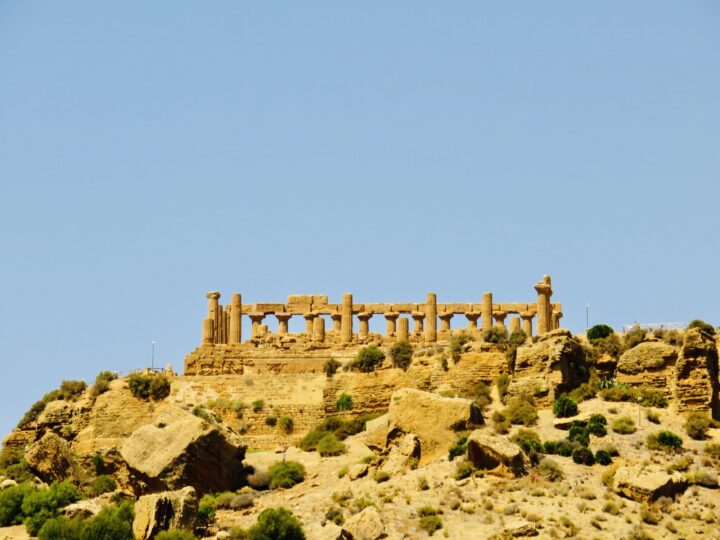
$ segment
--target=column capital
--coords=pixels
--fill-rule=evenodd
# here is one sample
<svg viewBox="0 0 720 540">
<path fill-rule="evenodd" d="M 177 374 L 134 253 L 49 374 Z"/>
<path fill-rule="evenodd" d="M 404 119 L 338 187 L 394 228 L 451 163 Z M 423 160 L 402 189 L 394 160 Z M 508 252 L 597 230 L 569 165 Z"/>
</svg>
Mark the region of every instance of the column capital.
<svg viewBox="0 0 720 540">
<path fill-rule="evenodd" d="M 361 312 L 357 314 L 357 316 L 359 320 L 369 320 L 373 315 L 373 313 L 369 312 Z"/>
<path fill-rule="evenodd" d="M 247 314 L 250 319 L 254 322 L 256 321 L 260 321 L 265 317 L 265 313 L 263 312 L 252 312 Z"/>
<path fill-rule="evenodd" d="M 481 317 L 481 313 L 471 312 L 469 312 L 464 314 L 468 320 L 473 321 L 473 320 L 476 321 Z"/>
<path fill-rule="evenodd" d="M 206 292 L 206 297 L 209 299 L 216 300 L 220 298 L 221 297 L 221 293 L 217 291 Z"/>
<path fill-rule="evenodd" d="M 280 321 L 288 321 L 293 315 L 294 314 L 283 312 L 279 313 L 274 313 L 275 317 Z"/>
<path fill-rule="evenodd" d="M 524 311 L 519 313 L 519 314 L 522 319 L 531 320 L 535 317 L 535 312 L 529 311 Z"/>
<path fill-rule="evenodd" d="M 505 319 L 508 314 L 506 311 L 494 311 L 493 314 L 494 318 L 501 321 Z"/>
<path fill-rule="evenodd" d="M 447 319 L 448 320 L 452 318 L 455 314 L 456 313 L 450 312 L 444 312 L 446 313 L 442 313 L 438 314 L 438 318 L 442 319 L 440 320 L 444 320 Z"/>
<path fill-rule="evenodd" d="M 423 312 L 417 312 L 417 311 L 411 313 L 411 317 L 416 320 L 423 320 L 426 316 L 427 315 Z"/>
<path fill-rule="evenodd" d="M 306 320 L 312 320 L 316 318 L 319 314 L 316 312 L 310 312 L 303 314 L 303 316 Z"/>
<path fill-rule="evenodd" d="M 391 320 L 395 320 L 399 317 L 400 313 L 396 312 L 386 312 L 382 315 L 387 319 Z"/>
</svg>

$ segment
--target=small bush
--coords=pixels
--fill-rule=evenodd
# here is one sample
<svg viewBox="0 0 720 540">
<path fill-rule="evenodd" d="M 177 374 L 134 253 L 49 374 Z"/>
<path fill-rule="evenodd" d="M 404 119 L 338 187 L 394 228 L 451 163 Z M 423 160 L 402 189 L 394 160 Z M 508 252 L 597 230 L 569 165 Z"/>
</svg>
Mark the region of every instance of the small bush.
<svg viewBox="0 0 720 540">
<path fill-rule="evenodd" d="M 715 328 L 710 324 L 704 321 L 699 319 L 695 319 L 689 323 L 687 328 L 690 329 L 697 328 L 706 333 L 712 336 L 716 335 L 715 334 Z"/>
<path fill-rule="evenodd" d="M 279 419 L 280 426 L 285 433 L 288 434 L 292 433 L 294 428 L 294 422 L 292 418 L 288 416 L 284 416 Z"/>
<path fill-rule="evenodd" d="M 545 458 L 539 463 L 538 467 L 538 471 L 542 476 L 548 480 L 553 482 L 558 481 L 563 479 L 564 475 L 562 470 L 560 466 L 554 461 L 550 459 Z"/>
<path fill-rule="evenodd" d="M 25 497 L 30 494 L 33 490 L 28 484 L 21 484 L 19 485 L 6 488 L 0 491 L 0 527 L 5 527 L 22 523 L 23 515 L 22 508 L 22 504 Z"/>
<path fill-rule="evenodd" d="M 340 441 L 337 438 L 333 433 L 328 433 L 326 432 L 316 444 L 316 449 L 320 455 L 325 457 L 330 456 L 338 456 L 345 452 L 345 445 Z"/>
<path fill-rule="evenodd" d="M 467 450 L 467 433 L 458 438 L 450 449 L 448 455 L 449 460 L 453 461 L 455 457 L 464 456 Z"/>
<path fill-rule="evenodd" d="M 537 410 L 532 399 L 526 396 L 520 396 L 522 397 L 513 398 L 503 412 L 503 414 L 510 424 L 517 425 L 531 426 L 536 424 L 538 417 Z"/>
<path fill-rule="evenodd" d="M 277 422 L 277 417 L 273 415 L 267 415 L 265 419 L 265 424 L 272 427 L 276 426 Z"/>
<path fill-rule="evenodd" d="M 270 479 L 269 489 L 284 488 L 290 488 L 304 480 L 305 474 L 305 469 L 303 465 L 297 462 L 291 461 L 278 462 L 271 466 L 268 472 Z"/>
<path fill-rule="evenodd" d="M 496 344 L 503 345 L 507 343 L 508 337 L 507 329 L 503 326 L 495 325 L 489 329 L 485 330 L 482 335 L 483 341 Z"/>
<path fill-rule="evenodd" d="M 324 372 L 328 377 L 332 377 L 337 371 L 341 367 L 341 363 L 334 359 L 330 359 L 325 362 L 323 368 Z"/>
<path fill-rule="evenodd" d="M 109 371 L 103 371 L 97 375 L 91 391 L 93 396 L 97 397 L 99 395 L 109 390 L 109 383 L 117 378 L 115 374 Z"/>
<path fill-rule="evenodd" d="M 631 349 L 640 343 L 644 341 L 646 334 L 646 330 L 636 325 L 631 329 L 626 332 L 623 337 L 623 350 L 627 350 Z"/>
<path fill-rule="evenodd" d="M 556 399 L 553 406 L 553 412 L 556 417 L 562 418 L 571 417 L 577 415 L 578 409 L 577 405 L 573 399 L 569 395 L 563 394 Z"/>
<path fill-rule="evenodd" d="M 505 374 L 499 376 L 496 382 L 497 388 L 500 399 L 504 404 L 507 393 L 510 381 L 510 376 Z"/>
<path fill-rule="evenodd" d="M 76 401 L 88 387 L 85 381 L 77 380 L 63 380 L 57 398 L 55 399 L 61 399 L 69 401 Z"/>
<path fill-rule="evenodd" d="M 589 431 L 586 425 L 580 422 L 573 422 L 570 427 L 568 433 L 568 441 L 576 443 L 586 448 L 589 444 Z"/>
<path fill-rule="evenodd" d="M 170 530 L 162 531 L 155 536 L 155 540 L 196 540 L 197 537 L 190 531 L 186 530 Z"/>
<path fill-rule="evenodd" d="M 670 345 L 678 347 L 682 345 L 683 341 L 683 335 L 676 330 L 669 330 L 663 334 L 662 338 L 664 342 Z"/>
<path fill-rule="evenodd" d="M 112 492 L 116 490 L 117 486 L 115 481 L 109 476 L 105 475 L 101 475 L 96 477 L 93 481 L 91 485 L 91 492 L 94 497 L 96 497 L 105 493 Z"/>
<path fill-rule="evenodd" d="M 252 408 L 253 412 L 257 413 L 261 412 L 264 408 L 265 404 L 264 400 L 260 399 L 259 399 L 252 402 Z"/>
<path fill-rule="evenodd" d="M 685 472 L 693 465 L 694 461 L 690 456 L 681 456 L 672 463 L 666 467 L 667 472 L 672 472 L 676 471 Z"/>
<path fill-rule="evenodd" d="M 534 452 L 542 453 L 544 448 L 541 443 L 539 435 L 534 430 L 528 429 L 520 429 L 513 435 L 514 436 L 510 439 L 523 449 L 526 453 L 531 454 Z"/>
<path fill-rule="evenodd" d="M 468 334 L 462 333 L 451 337 L 449 345 L 449 349 L 451 357 L 455 363 L 459 362 L 461 358 L 461 355 L 465 348 L 465 346 L 468 342 L 472 341 L 472 337 Z"/>
<path fill-rule="evenodd" d="M 31 536 L 36 536 L 46 521 L 58 516 L 58 509 L 63 507 L 80 499 L 80 494 L 77 488 L 71 483 L 67 481 L 55 483 L 48 488 L 29 492 L 24 497 L 22 503 L 22 513 L 26 517 L 24 521 L 26 529 Z"/>
<path fill-rule="evenodd" d="M 327 511 L 325 515 L 325 519 L 334 523 L 339 526 L 343 525 L 344 522 L 343 511 L 340 507 L 332 507 Z"/>
<path fill-rule="evenodd" d="M 629 416 L 623 416 L 616 419 L 612 422 L 611 429 L 615 432 L 621 434 L 629 434 L 634 433 L 636 429 L 634 420 Z"/>
<path fill-rule="evenodd" d="M 368 373 L 375 370 L 382 362 L 385 358 L 385 354 L 375 345 L 371 345 L 360 349 L 360 350 L 350 366 L 350 369 Z"/>
<path fill-rule="evenodd" d="M 665 408 L 668 404 L 666 396 L 663 391 L 643 387 L 639 387 L 637 390 L 640 402 L 643 406 L 650 407 Z"/>
<path fill-rule="evenodd" d="M 584 447 L 575 449 L 572 454 L 572 458 L 575 463 L 591 466 L 595 463 L 595 457 L 590 449 Z"/>
<path fill-rule="evenodd" d="M 588 432 L 598 437 L 604 437 L 607 433 L 606 427 L 607 423 L 607 419 L 601 414 L 592 414 L 588 420 L 587 424 Z"/>
<path fill-rule="evenodd" d="M 688 414 L 684 428 L 686 432 L 692 439 L 699 440 L 703 440 L 707 438 L 707 433 L 712 423 L 710 419 L 706 414 L 698 412 Z"/>
<path fill-rule="evenodd" d="M 648 409 L 645 411 L 647 420 L 655 424 L 660 424 L 660 418 L 659 414 L 651 409 Z"/>
<path fill-rule="evenodd" d="M 413 348 L 409 342 L 405 341 L 401 341 L 394 344 L 389 351 L 393 366 L 406 370 L 412 362 Z"/>
<path fill-rule="evenodd" d="M 39 540 L 81 540 L 83 536 L 83 532 L 85 523 L 80 519 L 70 519 L 64 516 L 61 516 L 49 519 L 42 526 L 37 535 Z"/>
<path fill-rule="evenodd" d="M 521 329 L 519 329 L 514 331 L 509 335 L 508 340 L 508 346 L 512 348 L 516 349 L 521 346 L 525 343 L 527 339 L 527 334 Z"/>
<path fill-rule="evenodd" d="M 587 339 L 592 342 L 592 341 L 605 338 L 614 333 L 613 328 L 607 325 L 603 324 L 597 324 L 590 328 L 587 332 Z"/>
<path fill-rule="evenodd" d="M 649 449 L 657 450 L 674 451 L 682 447 L 682 438 L 670 431 L 660 431 L 660 432 L 648 435 L 647 440 L 647 445 Z"/>
<path fill-rule="evenodd" d="M 474 468 L 470 462 L 466 461 L 457 462 L 455 474 L 454 476 L 456 480 L 460 480 L 468 477 L 473 474 Z"/>
<path fill-rule="evenodd" d="M 598 450 L 595 454 L 595 461 L 601 465 L 610 465 L 612 462 L 612 457 L 607 450 Z"/>
<path fill-rule="evenodd" d="M 375 475 L 374 480 L 378 483 L 382 483 L 388 481 L 390 478 L 390 474 L 385 471 L 378 471 Z"/>
<path fill-rule="evenodd" d="M 154 400 L 160 400 L 166 398 L 170 393 L 171 384 L 169 378 L 164 374 L 157 374 L 152 377 L 150 382 L 149 389 L 150 397 Z"/>
<path fill-rule="evenodd" d="M 290 511 L 284 508 L 270 508 L 262 511 L 259 516 L 256 524 L 251 527 L 248 532 L 248 536 L 249 540 L 305 540 L 305 535 L 300 522 Z"/>
<path fill-rule="evenodd" d="M 336 401 L 336 409 L 339 411 L 347 411 L 351 410 L 353 406 L 353 402 L 352 397 L 348 394 L 342 393 Z"/>
<path fill-rule="evenodd" d="M 630 402 L 635 401 L 636 394 L 632 389 L 625 385 L 618 385 L 602 389 L 599 393 L 600 397 L 605 401 L 618 402 Z"/>
<path fill-rule="evenodd" d="M 720 443 L 707 443 L 704 447 L 704 453 L 712 459 L 720 460 Z"/>
<path fill-rule="evenodd" d="M 419 527 L 423 530 L 427 532 L 429 536 L 433 536 L 436 531 L 442 528 L 442 522 L 440 518 L 436 515 L 426 516 L 420 517 L 419 522 Z"/>
<path fill-rule="evenodd" d="M 132 373 L 128 379 L 128 386 L 133 396 L 143 399 L 151 398 L 155 400 L 163 399 L 169 395 L 171 383 L 166 374 L 154 374 Z"/>
</svg>

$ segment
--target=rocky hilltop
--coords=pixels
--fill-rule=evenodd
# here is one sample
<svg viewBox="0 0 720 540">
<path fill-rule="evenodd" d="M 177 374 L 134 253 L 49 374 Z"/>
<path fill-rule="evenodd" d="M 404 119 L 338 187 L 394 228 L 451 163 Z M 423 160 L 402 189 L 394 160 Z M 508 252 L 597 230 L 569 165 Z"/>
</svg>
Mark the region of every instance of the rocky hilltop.
<svg viewBox="0 0 720 540">
<path fill-rule="evenodd" d="M 77 538 L 110 519 L 121 524 L 117 538 L 169 537 L 163 530 L 187 531 L 188 538 L 301 538 L 336 539 L 423 538 L 433 534 L 453 538 L 504 538 L 530 536 L 545 538 L 720 538 L 720 498 L 716 490 L 720 455 L 718 350 L 713 327 L 697 324 L 685 331 L 651 332 L 635 329 L 622 336 L 602 329 L 581 337 L 559 328 L 531 338 L 517 327 L 510 333 L 500 326 L 476 332 L 455 331 L 435 343 L 372 340 L 332 349 L 267 347 L 240 348 L 233 368 L 214 374 L 137 373 L 121 379 L 102 373 L 91 387 L 70 380 L 38 402 L 4 440 L 0 469 L 0 527 L 0 538 Z M 220 344 L 193 352 L 192 365 L 217 365 Z"/>
</svg>

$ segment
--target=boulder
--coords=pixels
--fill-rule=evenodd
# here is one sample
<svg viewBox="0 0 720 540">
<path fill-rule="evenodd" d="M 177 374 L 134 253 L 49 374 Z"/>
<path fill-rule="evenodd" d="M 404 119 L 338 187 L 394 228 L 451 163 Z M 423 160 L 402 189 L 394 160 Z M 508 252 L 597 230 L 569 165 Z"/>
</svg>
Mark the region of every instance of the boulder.
<svg viewBox="0 0 720 540">
<path fill-rule="evenodd" d="M 381 469 L 391 475 L 391 476 L 408 468 L 411 460 L 415 459 L 419 460 L 421 453 L 421 445 L 419 440 L 415 434 L 406 434 L 396 442 L 398 443 L 392 445 L 387 458 Z"/>
<path fill-rule="evenodd" d="M 685 491 L 688 486 L 688 482 L 682 474 L 678 473 L 669 474 L 663 469 L 655 465 L 644 466 L 639 465 L 621 467 L 616 471 L 614 482 L 614 488 L 617 493 L 638 502 L 653 501 L 661 497 L 672 497 Z"/>
<path fill-rule="evenodd" d="M 446 398 L 439 395 L 408 388 L 401 388 L 393 393 L 390 401 L 387 438 L 391 440 L 398 438 L 403 434 L 415 434 L 420 443 L 422 451 L 421 462 L 426 463 L 445 455 L 457 438 L 457 432 L 470 429 L 483 423 L 482 415 L 478 407 L 470 399 L 456 398 Z"/>
<path fill-rule="evenodd" d="M 539 533 L 537 529 L 537 525 L 524 519 L 514 519 L 505 523 L 504 528 L 504 532 L 511 537 L 516 538 L 538 536 Z"/>
<path fill-rule="evenodd" d="M 95 499 L 89 500 L 82 500 L 64 507 L 59 511 L 64 515 L 70 519 L 77 518 L 87 519 L 96 515 L 107 505 L 103 505 Z"/>
<path fill-rule="evenodd" d="M 385 527 L 379 512 L 374 506 L 370 506 L 350 518 L 343 527 L 338 540 L 376 540 L 385 537 Z"/>
<path fill-rule="evenodd" d="M 48 403 L 38 417 L 37 422 L 38 429 L 55 429 L 56 431 L 64 425 L 70 424 L 72 420 L 73 406 L 71 402 L 63 400 L 55 400 Z"/>
<path fill-rule="evenodd" d="M 589 373 L 585 364 L 585 355 L 582 346 L 567 330 L 557 329 L 540 336 L 536 343 L 522 346 L 517 349 L 512 380 L 508 388 L 508 397 L 524 394 L 533 395 L 540 406 L 549 407 L 557 396 L 570 390 L 586 380 Z"/>
<path fill-rule="evenodd" d="M 683 344 L 676 364 L 674 386 L 674 391 L 679 411 L 711 411 L 714 418 L 720 419 L 720 407 L 718 373 L 718 350 L 715 340 L 697 328 L 686 330 Z"/>
<path fill-rule="evenodd" d="M 631 385 L 642 385 L 669 393 L 673 371 L 678 355 L 677 348 L 659 341 L 643 342 L 622 354 L 618 361 L 615 376 L 619 382 Z"/>
<path fill-rule="evenodd" d="M 195 490 L 191 487 L 186 487 L 181 490 L 157 493 L 140 497 L 135 505 L 135 517 L 133 523 L 133 532 L 136 540 L 149 540 L 153 538 L 160 532 L 165 530 L 184 529 L 194 529 L 198 503 Z"/>
<path fill-rule="evenodd" d="M 362 463 L 358 463 L 350 466 L 348 472 L 348 478 L 352 481 L 367 475 L 369 468 L 367 464 Z"/>
<path fill-rule="evenodd" d="M 69 443 L 53 432 L 47 432 L 42 438 L 31 445 L 25 452 L 25 459 L 33 471 L 45 482 L 50 482 L 68 479 L 80 484 L 85 479 L 85 475 L 75 459 Z"/>
<path fill-rule="evenodd" d="M 468 460 L 478 469 L 491 471 L 502 476 L 519 476 L 527 474 L 530 468 L 529 461 L 520 447 L 505 437 L 485 430 L 474 430 L 468 438 L 467 443 Z"/>
<path fill-rule="evenodd" d="M 244 468 L 242 462 L 246 448 L 234 444 L 215 426 L 177 407 L 173 407 L 163 412 L 154 423 L 143 426 L 134 431 L 121 447 L 121 454 L 127 465 L 131 475 L 131 484 L 137 492 L 143 492 L 178 489 L 184 486 L 193 486 L 201 495 L 208 492 L 233 491 L 241 486 Z"/>
<path fill-rule="evenodd" d="M 389 421 L 389 414 L 385 414 L 381 416 L 366 422 L 365 442 L 368 447 L 380 450 L 385 449 L 387 442 L 387 436 Z"/>
</svg>

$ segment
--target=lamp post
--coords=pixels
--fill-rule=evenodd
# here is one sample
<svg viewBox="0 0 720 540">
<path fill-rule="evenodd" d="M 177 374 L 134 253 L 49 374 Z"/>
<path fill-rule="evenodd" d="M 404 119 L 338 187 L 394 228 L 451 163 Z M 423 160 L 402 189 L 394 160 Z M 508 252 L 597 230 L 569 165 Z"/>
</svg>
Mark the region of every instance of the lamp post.
<svg viewBox="0 0 720 540">
<path fill-rule="evenodd" d="M 587 332 L 589 328 L 589 311 L 590 307 L 589 304 L 586 303 L 586 329 L 585 327 L 586 331 Z"/>
<path fill-rule="evenodd" d="M 154 370 L 154 365 L 155 347 L 156 343 L 157 342 L 153 341 L 151 343 L 152 348 L 151 359 L 151 370 Z"/>
</svg>

